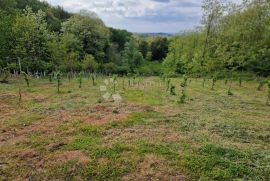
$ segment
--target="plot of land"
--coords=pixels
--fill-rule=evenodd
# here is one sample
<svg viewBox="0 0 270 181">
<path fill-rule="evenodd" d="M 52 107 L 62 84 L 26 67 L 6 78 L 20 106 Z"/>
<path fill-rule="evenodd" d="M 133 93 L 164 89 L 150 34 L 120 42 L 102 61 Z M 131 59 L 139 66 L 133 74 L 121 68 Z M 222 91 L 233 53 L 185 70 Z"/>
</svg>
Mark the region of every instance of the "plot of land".
<svg viewBox="0 0 270 181">
<path fill-rule="evenodd" d="M 240 87 L 237 82 L 233 82 L 232 90 L 233 96 L 227 95 L 228 85 L 225 85 L 224 80 L 218 80 L 215 89 L 211 91 L 211 82 L 207 81 L 202 88 L 202 79 L 192 79 L 188 82 L 187 91 L 187 100 L 185 104 L 178 104 L 180 89 L 181 78 L 171 79 L 176 88 L 177 96 L 172 96 L 166 90 L 166 83 L 156 76 L 149 78 L 139 78 L 135 80 L 136 84 L 129 86 L 127 80 L 124 91 L 120 77 L 116 89 L 123 98 L 122 102 L 100 101 L 102 94 L 99 89 L 105 78 L 98 78 L 98 86 L 93 86 L 90 80 L 84 79 L 81 90 L 77 80 L 62 80 L 61 93 L 57 94 L 56 82 L 51 84 L 47 79 L 31 79 L 29 89 L 22 80 L 16 79 L 12 80 L 10 84 L 0 84 L 0 180 L 144 180 L 270 180 L 270 107 L 266 106 L 267 90 L 257 91 L 258 82 L 252 81 L 246 82 Z M 19 103 L 19 87 L 21 87 L 22 99 Z"/>
</svg>

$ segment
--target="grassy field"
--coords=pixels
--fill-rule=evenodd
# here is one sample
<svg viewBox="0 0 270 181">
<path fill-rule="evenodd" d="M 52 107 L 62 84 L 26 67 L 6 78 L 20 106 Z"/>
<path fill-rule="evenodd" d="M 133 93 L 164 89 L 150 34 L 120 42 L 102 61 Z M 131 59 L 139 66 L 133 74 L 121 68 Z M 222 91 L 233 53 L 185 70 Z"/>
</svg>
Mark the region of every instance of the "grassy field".
<svg viewBox="0 0 270 181">
<path fill-rule="evenodd" d="M 211 80 L 206 81 L 204 88 L 202 85 L 203 79 L 192 79 L 188 81 L 187 92 L 187 100 L 185 104 L 178 104 L 180 89 L 181 78 L 172 79 L 177 95 L 173 96 L 166 92 L 166 84 L 159 77 L 151 77 L 147 78 L 139 78 L 140 85 L 129 86 L 126 79 L 125 90 L 122 89 L 122 79 L 118 80 L 118 85 L 116 89 L 121 95 L 123 99 L 121 103 L 115 103 L 111 101 L 101 101 L 100 85 L 104 84 L 104 80 L 98 79 L 98 85 L 93 87 L 91 80 L 83 79 L 81 90 L 77 79 L 63 81 L 58 95 L 55 81 L 51 85 L 47 79 L 31 79 L 29 89 L 23 80 L 13 79 L 10 84 L 0 84 L 0 180 L 227 180 L 270 180 L 270 106 L 266 106 L 267 88 L 257 91 L 258 82 L 252 81 L 244 81 L 241 88 L 236 80 L 232 85 L 232 97 L 227 94 L 228 87 L 223 80 L 218 80 L 214 90 L 211 90 Z M 21 101 L 19 101 L 19 86 L 21 90 Z"/>
</svg>

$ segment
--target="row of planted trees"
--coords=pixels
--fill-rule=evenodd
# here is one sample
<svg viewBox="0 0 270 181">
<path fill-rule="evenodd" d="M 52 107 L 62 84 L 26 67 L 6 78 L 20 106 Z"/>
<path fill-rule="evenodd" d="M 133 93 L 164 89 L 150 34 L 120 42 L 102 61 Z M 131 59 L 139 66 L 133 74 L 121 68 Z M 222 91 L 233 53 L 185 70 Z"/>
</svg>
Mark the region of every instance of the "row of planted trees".
<svg viewBox="0 0 270 181">
<path fill-rule="evenodd" d="M 190 84 L 192 80 L 187 77 L 189 76 L 184 75 L 181 82 L 179 82 L 180 91 L 178 95 L 179 95 L 179 98 L 177 102 L 180 104 L 182 104 L 186 103 L 188 97 L 187 93 L 187 89 L 189 82 Z M 235 80 L 231 77 L 232 78 L 227 78 L 224 80 L 224 84 L 227 85 L 228 85 L 227 91 L 227 95 L 232 96 L 234 95 L 232 89 L 232 87 L 233 81 L 237 81 L 239 87 L 242 87 L 243 81 L 243 80 L 241 77 Z M 161 79 L 165 82 L 166 86 L 166 92 L 168 92 L 171 94 L 169 95 L 176 96 L 177 94 L 175 85 L 172 83 L 171 79 L 166 77 L 167 76 L 162 76 Z M 266 105 L 270 105 L 270 80 L 262 79 L 264 80 L 260 80 L 259 85 L 258 83 L 257 91 L 262 91 L 262 89 L 265 85 L 267 87 L 268 93 L 266 104 Z M 207 80 L 210 80 L 211 84 L 211 90 L 214 91 L 215 89 L 216 84 L 218 80 L 218 77 L 216 76 L 212 76 L 211 78 L 207 77 L 202 78 L 202 87 L 204 88 Z"/>
<path fill-rule="evenodd" d="M 144 87 L 148 85 L 143 82 L 143 77 L 142 79 L 135 75 L 129 74 L 120 78 L 120 77 L 116 75 L 111 75 L 108 80 L 107 77 L 102 74 L 91 73 L 81 72 L 77 74 L 73 73 L 62 74 L 59 71 L 51 73 L 48 77 L 50 83 L 56 82 L 57 86 L 57 92 L 60 93 L 60 88 L 62 84 L 61 79 L 67 79 L 70 83 L 72 79 L 78 80 L 78 88 L 82 89 L 83 85 L 84 79 L 91 80 L 93 86 L 97 86 L 99 82 L 98 80 L 104 80 L 104 83 L 100 83 L 100 92 L 107 91 L 107 85 L 111 84 L 112 93 L 107 93 L 102 96 L 106 100 L 111 96 L 117 92 L 116 87 L 122 86 L 122 90 L 125 91 L 127 87 L 134 87 L 135 81 L 139 87 L 140 83 Z M 193 78 L 188 78 L 188 76 L 184 75 L 179 83 L 180 91 L 177 95 L 176 91 L 176 87 L 171 78 L 169 78 L 166 76 L 162 76 L 160 77 L 162 81 L 165 86 L 165 90 L 172 96 L 180 95 L 177 101 L 179 104 L 183 104 L 187 102 L 188 98 L 187 91 L 188 86 L 191 82 Z M 227 91 L 228 96 L 234 96 L 233 92 L 232 87 L 233 82 L 237 82 L 239 87 L 241 88 L 243 84 L 243 80 L 241 77 L 233 79 L 232 77 L 223 79 L 226 86 L 228 86 Z M 213 91 L 215 90 L 217 81 L 220 80 L 217 75 L 210 77 L 205 77 L 201 78 L 202 82 L 202 87 L 205 88 L 206 81 L 210 82 L 210 90 Z M 257 91 L 261 91 L 264 86 L 268 87 L 268 95 L 266 103 L 268 105 L 270 105 L 270 81 L 265 79 L 261 79 L 258 85 Z M 27 87 L 30 87 L 30 77 L 26 72 L 21 72 L 21 75 L 26 83 Z M 21 100 L 21 88 L 19 88 L 19 100 Z M 116 97 L 122 97 L 118 94 L 116 94 Z M 162 86 L 161 82 L 158 86 Z M 199 80 L 196 77 L 195 81 Z M 151 82 L 149 85 L 153 85 Z"/>
</svg>

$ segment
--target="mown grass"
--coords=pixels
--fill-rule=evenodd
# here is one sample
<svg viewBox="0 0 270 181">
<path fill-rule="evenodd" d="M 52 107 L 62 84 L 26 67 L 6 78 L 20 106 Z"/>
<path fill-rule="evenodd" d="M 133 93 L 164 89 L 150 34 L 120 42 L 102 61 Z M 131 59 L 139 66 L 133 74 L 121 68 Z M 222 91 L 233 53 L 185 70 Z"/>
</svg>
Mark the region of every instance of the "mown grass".
<svg viewBox="0 0 270 181">
<path fill-rule="evenodd" d="M 236 80 L 232 86 L 233 96 L 227 95 L 227 87 L 222 80 L 217 81 L 215 88 L 211 91 L 211 81 L 207 81 L 203 89 L 201 79 L 193 79 L 187 85 L 187 103 L 178 105 L 180 90 L 181 77 L 172 79 L 173 84 L 176 85 L 176 96 L 172 96 L 166 90 L 166 85 L 158 78 L 153 77 L 142 80 L 141 84 L 129 87 L 126 83 L 126 90 L 122 90 L 121 85 L 118 85 L 117 89 L 123 97 L 124 106 L 115 105 L 115 103 L 106 102 L 98 103 L 100 98 L 99 86 L 92 86 L 91 81 L 84 78 L 82 88 L 79 90 L 77 80 L 68 81 L 64 79 L 60 88 L 61 93 L 57 94 L 56 83 L 50 84 L 48 80 L 38 79 L 30 79 L 30 89 L 16 78 L 10 85 L 0 85 L 1 106 L 0 113 L 1 133 L 0 154 L 1 161 L 0 170 L 1 180 L 16 180 L 21 179 L 46 180 L 182 180 L 269 180 L 270 174 L 270 107 L 265 105 L 267 94 L 266 87 L 261 91 L 256 90 L 258 82 L 252 81 L 244 82 L 241 88 Z M 22 101 L 18 102 L 18 86 L 22 88 Z M 103 85 L 103 79 L 99 78 L 98 85 Z M 100 125 L 98 119 L 103 120 Z"/>
</svg>

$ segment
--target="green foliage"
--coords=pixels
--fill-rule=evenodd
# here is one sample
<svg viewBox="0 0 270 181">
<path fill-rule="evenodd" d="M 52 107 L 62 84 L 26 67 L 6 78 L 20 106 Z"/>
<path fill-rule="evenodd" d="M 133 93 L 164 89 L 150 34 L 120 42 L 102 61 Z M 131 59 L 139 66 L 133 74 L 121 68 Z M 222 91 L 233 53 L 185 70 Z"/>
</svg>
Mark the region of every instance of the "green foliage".
<svg viewBox="0 0 270 181">
<path fill-rule="evenodd" d="M 162 74 L 162 64 L 160 62 L 156 62 L 152 61 L 154 62 L 144 62 L 137 70 L 138 74 L 145 76 L 158 76 Z"/>
<path fill-rule="evenodd" d="M 40 10 L 35 14 L 30 8 L 26 8 L 21 16 L 17 16 L 14 23 L 12 27 L 12 32 L 15 39 L 16 40 L 14 45 L 13 52 L 15 54 L 22 59 L 22 65 L 23 69 L 28 69 L 32 71 L 44 70 L 48 66 L 49 62 L 49 58 L 46 49 L 46 45 L 50 37 L 50 33 L 47 29 L 47 24 L 45 20 L 45 13 Z"/>
<path fill-rule="evenodd" d="M 247 154 L 237 150 L 226 148 L 220 147 L 222 146 L 210 144 L 203 146 L 200 150 L 196 151 L 196 155 L 189 155 L 185 160 L 185 166 L 190 170 L 192 174 L 197 175 L 196 179 L 201 180 L 231 180 L 240 179 L 248 180 L 249 176 L 256 173 L 254 169 L 245 162 L 245 157 L 246 159 Z"/>
<path fill-rule="evenodd" d="M 10 72 L 8 68 L 4 68 L 1 72 L 3 71 L 4 76 L 2 80 L 0 82 L 3 83 L 8 83 L 8 77 L 10 76 Z"/>
<path fill-rule="evenodd" d="M 183 77 L 183 81 L 181 83 L 181 87 L 184 88 L 187 86 L 188 77 L 185 75 Z"/>
<path fill-rule="evenodd" d="M 137 49 L 136 44 L 134 40 L 131 40 L 131 41 L 125 44 L 125 47 L 122 53 L 122 58 L 123 64 L 128 66 L 131 73 L 135 73 L 135 69 L 139 67 L 143 62 L 144 60 L 142 55 Z"/>
<path fill-rule="evenodd" d="M 22 71 L 21 73 L 22 73 L 25 81 L 27 85 L 28 88 L 29 86 L 29 79 L 28 74 Z"/>
<path fill-rule="evenodd" d="M 151 45 L 152 59 L 153 60 L 158 61 L 162 61 L 164 57 L 165 59 L 167 52 L 168 54 L 168 47 L 169 43 L 167 38 L 165 37 L 157 37 L 153 38 Z"/>
<path fill-rule="evenodd" d="M 187 97 L 186 90 L 188 78 L 185 74 L 183 77 L 183 80 L 181 84 L 180 83 L 181 88 L 181 92 L 179 101 L 177 102 L 181 104 L 182 104 L 186 102 Z"/>
<path fill-rule="evenodd" d="M 264 85 L 267 84 L 267 80 L 261 80 L 259 83 L 259 84 L 257 88 L 258 91 L 261 91 Z"/>
<path fill-rule="evenodd" d="M 95 59 L 92 55 L 85 55 L 85 56 L 82 63 L 83 69 L 89 72 L 96 72 L 97 68 L 98 68 L 98 64 Z"/>
<path fill-rule="evenodd" d="M 171 85 L 170 90 L 170 95 L 176 95 L 175 88 L 175 86 L 173 85 Z"/>
<path fill-rule="evenodd" d="M 270 67 L 269 55 L 270 51 L 269 45 L 270 39 L 268 27 L 270 22 L 269 9 L 269 4 L 265 0 L 257 2 L 257 0 L 246 1 L 239 5 L 221 3 L 221 1 L 213 0 L 206 0 L 203 4 L 203 28 L 174 37 L 170 42 L 169 48 L 169 52 L 163 64 L 165 73 L 169 74 L 190 73 L 212 73 L 218 71 L 225 71 L 229 70 L 236 71 L 248 71 L 255 72 L 256 74 L 265 76 L 269 75 Z"/>
</svg>

